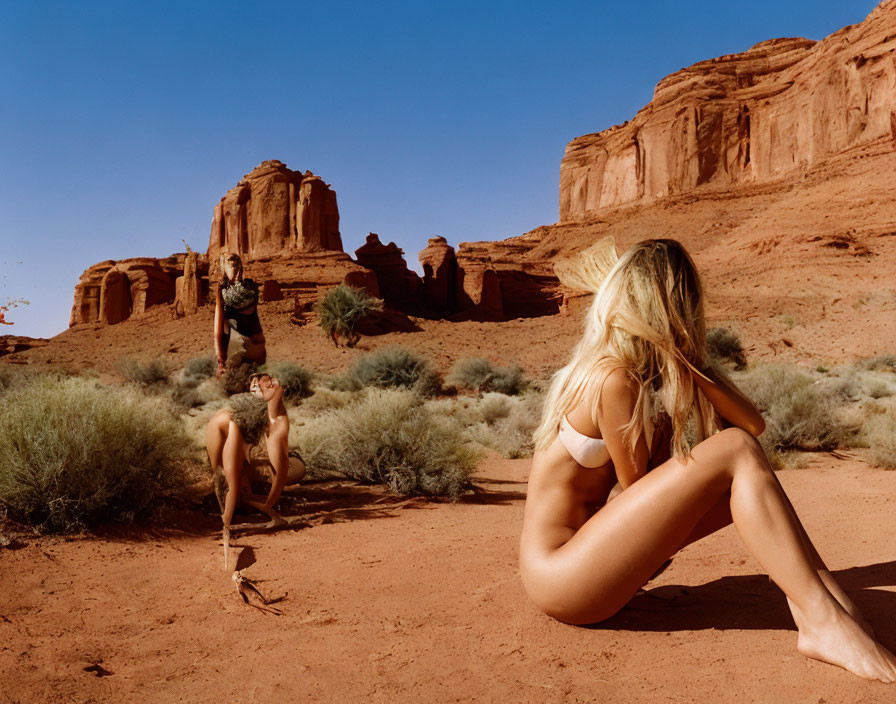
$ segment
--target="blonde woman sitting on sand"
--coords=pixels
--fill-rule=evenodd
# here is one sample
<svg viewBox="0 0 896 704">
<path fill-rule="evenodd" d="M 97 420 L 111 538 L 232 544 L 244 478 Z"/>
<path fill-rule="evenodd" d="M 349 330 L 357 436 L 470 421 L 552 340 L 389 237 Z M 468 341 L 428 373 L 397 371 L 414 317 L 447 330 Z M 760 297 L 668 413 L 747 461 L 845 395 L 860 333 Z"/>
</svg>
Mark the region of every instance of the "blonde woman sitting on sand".
<svg viewBox="0 0 896 704">
<path fill-rule="evenodd" d="M 286 523 L 274 508 L 285 487 L 297 484 L 305 475 L 305 466 L 298 454 L 288 452 L 289 421 L 283 399 L 283 390 L 278 380 L 267 374 L 253 374 L 249 381 L 250 392 L 231 396 L 228 407 L 219 410 L 210 420 L 206 429 L 206 447 L 215 479 L 215 491 L 222 511 L 225 539 L 228 537 L 236 506 L 241 502 L 266 514 L 271 519 L 268 528 Z M 266 437 L 267 452 L 273 476 L 268 497 L 252 494 L 251 481 L 255 475 L 255 468 L 250 461 L 249 452 L 252 445 L 258 444 L 262 436 Z"/>
<path fill-rule="evenodd" d="M 587 251 L 575 264 L 557 267 L 562 282 L 596 294 L 581 338 L 569 363 L 555 375 L 547 397 L 530 474 L 520 554 L 522 579 L 530 599 L 549 616 L 573 624 L 591 624 L 611 617 L 681 548 L 733 522 L 744 544 L 787 596 L 798 631 L 798 650 L 805 656 L 838 665 L 860 676 L 892 683 L 896 677 L 896 657 L 875 640 L 871 629 L 817 554 L 756 439 L 765 426 L 755 406 L 730 383 L 711 372 L 706 365 L 704 309 L 700 280 L 689 254 L 674 240 L 647 240 L 634 246 L 617 259 L 611 239 Z M 690 418 L 698 443 L 689 451 L 684 437 Z M 622 490 L 608 502 L 617 481 Z M 665 423 L 656 419 L 655 410 L 664 411 Z"/>
</svg>

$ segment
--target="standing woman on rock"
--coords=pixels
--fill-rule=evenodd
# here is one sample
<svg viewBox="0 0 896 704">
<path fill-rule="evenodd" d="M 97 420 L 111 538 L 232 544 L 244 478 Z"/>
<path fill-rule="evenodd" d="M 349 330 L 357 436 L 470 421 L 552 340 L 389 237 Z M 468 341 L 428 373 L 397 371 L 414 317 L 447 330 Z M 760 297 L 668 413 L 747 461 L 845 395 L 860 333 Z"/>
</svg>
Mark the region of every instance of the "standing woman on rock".
<svg viewBox="0 0 896 704">
<path fill-rule="evenodd" d="M 555 375 L 546 400 L 530 474 L 520 552 L 521 576 L 530 599 L 548 615 L 570 624 L 589 624 L 612 617 L 679 549 L 733 522 L 742 541 L 785 594 L 799 632 L 797 648 L 805 656 L 837 665 L 865 678 L 896 681 L 896 657 L 874 639 L 873 632 L 819 557 L 756 439 L 764 430 L 764 420 L 750 401 L 729 382 L 712 373 L 706 365 L 704 308 L 700 281 L 691 258 L 679 243 L 669 239 L 643 241 L 617 259 L 611 238 L 590 249 L 573 265 L 557 266 L 561 282 L 596 294 L 572 360 Z M 699 442 L 689 450 L 685 437 L 689 427 Z M 609 501 L 617 481 L 622 490 Z"/>
<path fill-rule="evenodd" d="M 266 362 L 266 345 L 257 311 L 259 292 L 257 283 L 251 279 L 243 278 L 243 265 L 239 255 L 223 251 L 219 259 L 219 271 L 221 280 L 217 290 L 214 329 L 218 377 L 223 376 L 227 359 L 231 329 L 242 335 L 245 351 L 242 356 L 243 360 L 261 365 Z"/>
</svg>

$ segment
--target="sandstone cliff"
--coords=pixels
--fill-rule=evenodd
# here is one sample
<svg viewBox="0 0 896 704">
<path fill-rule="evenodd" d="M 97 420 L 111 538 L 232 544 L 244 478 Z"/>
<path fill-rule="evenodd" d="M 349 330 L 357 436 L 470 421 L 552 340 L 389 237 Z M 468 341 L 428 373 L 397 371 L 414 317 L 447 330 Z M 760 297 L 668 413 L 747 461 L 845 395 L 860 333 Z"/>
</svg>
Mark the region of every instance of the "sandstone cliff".
<svg viewBox="0 0 896 704">
<path fill-rule="evenodd" d="M 318 175 L 294 171 L 278 160 L 266 161 L 244 176 L 215 206 L 207 254 L 190 252 L 159 259 L 146 257 L 99 263 L 87 269 L 76 286 L 70 326 L 90 323 L 115 324 L 146 313 L 152 306 L 170 305 L 174 316 L 192 315 L 214 299 L 219 254 L 226 249 L 242 256 L 246 275 L 260 282 L 262 303 L 292 300 L 291 319 L 300 324 L 324 290 L 344 282 L 383 298 L 391 309 L 416 316 L 493 319 L 536 316 L 556 311 L 556 305 L 532 302 L 539 296 L 544 271 L 532 278 L 529 264 L 516 266 L 497 249 L 493 258 L 488 247 L 463 245 L 458 257 L 443 238 L 434 238 L 420 255 L 425 271 L 423 280 L 407 267 L 403 251 L 393 242 L 384 245 L 373 232 L 356 252 L 356 261 L 342 250 L 336 194 Z M 397 316 L 383 315 L 381 324 L 410 327 Z"/>
<path fill-rule="evenodd" d="M 760 43 L 744 53 L 704 61 L 670 75 L 657 84 L 652 101 L 628 123 L 570 141 L 561 164 L 559 222 L 587 221 L 605 210 L 695 191 L 720 190 L 784 179 L 803 172 L 836 155 L 883 138 L 896 140 L 896 2 L 888 0 L 875 9 L 863 23 L 842 29 L 819 42 L 802 39 L 777 39 Z"/>
</svg>

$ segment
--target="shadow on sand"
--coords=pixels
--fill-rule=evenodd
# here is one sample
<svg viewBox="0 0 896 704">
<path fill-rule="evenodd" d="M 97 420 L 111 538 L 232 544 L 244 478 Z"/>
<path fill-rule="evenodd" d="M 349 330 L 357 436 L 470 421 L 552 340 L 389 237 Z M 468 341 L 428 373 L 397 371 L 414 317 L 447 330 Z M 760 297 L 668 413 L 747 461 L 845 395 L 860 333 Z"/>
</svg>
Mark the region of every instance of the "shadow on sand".
<svg viewBox="0 0 896 704">
<path fill-rule="evenodd" d="M 741 575 L 724 577 L 696 586 L 666 585 L 650 588 L 638 593 L 620 612 L 603 622 L 585 627 L 593 629 L 667 632 L 711 629 L 724 630 L 732 629 L 749 630 L 796 630 L 783 593 L 764 575 Z M 896 592 L 879 589 L 874 587 L 896 587 L 896 560 L 834 571 L 835 577 L 874 628 L 881 643 L 892 649 L 896 646 Z"/>
</svg>

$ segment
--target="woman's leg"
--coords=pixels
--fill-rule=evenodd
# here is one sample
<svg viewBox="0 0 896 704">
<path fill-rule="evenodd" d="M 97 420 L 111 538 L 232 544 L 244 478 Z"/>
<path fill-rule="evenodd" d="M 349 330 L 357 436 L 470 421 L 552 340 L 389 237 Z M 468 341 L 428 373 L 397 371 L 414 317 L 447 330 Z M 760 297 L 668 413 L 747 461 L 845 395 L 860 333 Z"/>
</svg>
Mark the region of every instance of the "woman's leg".
<svg viewBox="0 0 896 704">
<path fill-rule="evenodd" d="M 242 470 L 246 455 L 246 448 L 240 431 L 236 424 L 231 420 L 228 425 L 227 434 L 222 453 L 222 463 L 224 475 L 227 485 L 227 491 L 222 519 L 225 527 L 229 530 L 239 498 L 241 487 Z"/>
<path fill-rule="evenodd" d="M 554 577 L 554 598 L 546 610 L 561 619 L 580 624 L 605 619 L 621 608 L 642 584 L 692 535 L 700 522 L 729 491 L 732 519 L 745 545 L 795 605 L 801 616 L 798 648 L 804 655 L 836 664 L 862 676 L 890 681 L 896 680 L 896 658 L 873 641 L 832 596 L 820 578 L 813 559 L 803 540 L 801 529 L 757 441 L 743 431 L 735 428 L 723 431 L 694 448 L 691 460 L 685 465 L 673 459 L 650 472 L 594 515 L 570 540 L 547 557 L 544 574 Z"/>
<path fill-rule="evenodd" d="M 774 475 L 784 499 L 799 530 L 804 547 L 819 577 L 829 591 L 840 604 L 859 624 L 869 635 L 874 636 L 873 628 L 864 618 L 857 607 L 832 575 L 810 539 L 798 517 L 794 508 L 776 475 Z M 707 536 L 732 523 L 730 504 L 730 491 L 726 493 L 700 520 L 686 540 L 682 548 Z M 788 598 L 788 603 L 798 628 L 801 616 L 795 604 Z"/>
</svg>

